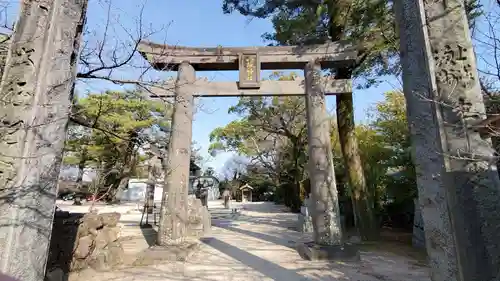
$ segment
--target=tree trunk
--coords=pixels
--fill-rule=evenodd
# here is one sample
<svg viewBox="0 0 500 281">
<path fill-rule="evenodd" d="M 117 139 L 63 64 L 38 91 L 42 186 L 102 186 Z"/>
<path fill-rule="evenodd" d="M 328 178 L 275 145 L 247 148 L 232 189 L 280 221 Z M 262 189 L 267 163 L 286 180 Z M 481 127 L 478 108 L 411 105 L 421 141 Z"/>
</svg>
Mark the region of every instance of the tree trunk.
<svg viewBox="0 0 500 281">
<path fill-rule="evenodd" d="M 336 95 L 337 117 L 339 137 L 341 148 L 351 190 L 351 195 L 355 217 L 355 223 L 363 240 L 374 240 L 378 238 L 378 229 L 374 214 L 374 210 L 371 198 L 370 193 L 367 187 L 359 151 L 355 130 L 353 100 L 352 94 Z M 350 69 L 339 69 L 336 76 L 338 79 L 350 77 Z"/>
<path fill-rule="evenodd" d="M 371 202 L 370 193 L 367 188 L 364 172 L 361 161 L 355 130 L 353 100 L 352 94 L 336 95 L 337 118 L 340 144 L 352 194 L 352 199 L 356 225 L 363 240 L 372 240 L 378 238 L 378 229 L 375 218 L 373 205 Z M 343 17 L 341 13 L 346 10 L 346 6 L 350 5 L 350 1 L 333 1 L 327 1 L 330 19 L 328 23 L 329 33 L 332 41 L 336 41 L 344 39 L 346 32 Z M 338 68 L 335 77 L 337 79 L 350 78 L 352 74 L 352 69 L 348 68 Z"/>
<path fill-rule="evenodd" d="M 110 192 L 111 196 L 110 197 L 110 203 L 119 203 L 120 199 L 116 196 L 127 187 L 129 180 L 137 160 L 136 157 L 135 145 L 136 145 L 135 139 L 137 136 L 137 132 L 133 131 L 129 133 L 129 140 L 126 147 L 123 158 L 122 168 L 120 170 L 118 179 L 114 182 Z"/>
<path fill-rule="evenodd" d="M 303 186 L 301 182 L 302 178 L 302 173 L 300 167 L 299 159 L 302 147 L 295 139 L 292 150 L 293 148 L 293 155 L 292 157 L 294 162 L 293 171 L 290 172 L 293 178 L 293 191 L 291 200 L 291 204 L 290 209 L 291 207 L 292 212 L 299 212 L 303 202 L 304 198 L 304 191 Z"/>
</svg>

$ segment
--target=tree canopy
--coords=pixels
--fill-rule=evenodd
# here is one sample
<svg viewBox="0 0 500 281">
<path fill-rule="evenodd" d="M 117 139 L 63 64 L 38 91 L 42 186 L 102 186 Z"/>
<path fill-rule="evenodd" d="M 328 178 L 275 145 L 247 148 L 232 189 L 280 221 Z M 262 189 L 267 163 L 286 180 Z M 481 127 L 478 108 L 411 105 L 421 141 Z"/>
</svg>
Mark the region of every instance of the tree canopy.
<svg viewBox="0 0 500 281">
<path fill-rule="evenodd" d="M 158 144 L 159 148 L 167 146 L 167 135 L 159 129 L 168 127 L 170 123 L 171 105 L 144 98 L 140 91 L 108 91 L 101 94 L 90 94 L 76 101 L 73 111 L 73 122 L 70 127 L 66 145 L 65 164 L 79 165 L 80 173 L 86 167 L 92 167 L 101 174 L 101 178 L 105 178 L 105 182 L 107 186 L 113 185 L 113 191 L 124 187 L 131 176 L 138 175 L 144 176 L 145 167 L 140 164 L 145 160 L 145 155 L 140 153 L 141 147 L 146 143 Z M 81 175 L 77 180 L 81 181 Z"/>
<path fill-rule="evenodd" d="M 274 31 L 263 34 L 263 38 L 271 45 L 295 45 L 324 43 L 328 41 L 345 40 L 359 46 L 359 56 L 356 64 L 353 68 L 355 77 L 364 78 L 359 81 L 358 87 L 367 87 L 379 82 L 384 75 L 399 75 L 401 71 L 399 60 L 399 43 L 393 5 L 393 1 L 336 0 L 317 1 L 299 0 L 272 0 L 264 1 L 242 0 L 223 0 L 222 6 L 224 13 L 238 12 L 244 16 L 262 18 L 269 18 L 272 22 Z M 481 14 L 481 6 L 479 0 L 464 0 L 472 27 L 475 19 Z"/>
</svg>

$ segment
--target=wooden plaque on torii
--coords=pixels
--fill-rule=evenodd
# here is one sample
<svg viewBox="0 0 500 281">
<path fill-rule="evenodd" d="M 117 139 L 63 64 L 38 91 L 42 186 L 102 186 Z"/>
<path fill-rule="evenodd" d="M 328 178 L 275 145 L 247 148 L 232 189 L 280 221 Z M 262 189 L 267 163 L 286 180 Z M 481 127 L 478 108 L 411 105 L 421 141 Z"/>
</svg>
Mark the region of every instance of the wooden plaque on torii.
<svg viewBox="0 0 500 281">
<path fill-rule="evenodd" d="M 247 52 L 239 54 L 239 76 L 238 89 L 260 89 L 260 75 L 261 67 L 260 60 L 258 52 Z"/>
</svg>

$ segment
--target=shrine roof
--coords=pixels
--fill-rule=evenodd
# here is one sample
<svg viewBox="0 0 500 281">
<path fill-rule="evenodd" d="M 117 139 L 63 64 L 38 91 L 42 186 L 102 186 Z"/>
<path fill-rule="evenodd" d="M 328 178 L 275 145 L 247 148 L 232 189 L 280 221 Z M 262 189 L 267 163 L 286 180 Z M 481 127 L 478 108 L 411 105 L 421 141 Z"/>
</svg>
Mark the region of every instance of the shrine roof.
<svg viewBox="0 0 500 281">
<path fill-rule="evenodd" d="M 247 184 L 244 185 L 239 188 L 240 190 L 247 189 L 253 190 L 254 188 L 251 186 Z"/>
</svg>

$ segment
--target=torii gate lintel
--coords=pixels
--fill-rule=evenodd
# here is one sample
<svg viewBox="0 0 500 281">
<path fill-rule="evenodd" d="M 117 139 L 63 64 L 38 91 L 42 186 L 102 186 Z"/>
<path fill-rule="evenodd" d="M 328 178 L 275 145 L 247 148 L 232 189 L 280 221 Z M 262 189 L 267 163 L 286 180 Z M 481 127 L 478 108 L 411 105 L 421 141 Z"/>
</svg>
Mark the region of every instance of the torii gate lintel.
<svg viewBox="0 0 500 281">
<path fill-rule="evenodd" d="M 209 82 L 201 80 L 190 86 L 195 97 L 210 96 L 277 96 L 304 95 L 304 78 L 299 78 L 294 81 L 261 81 L 260 72 L 266 70 L 305 69 L 306 65 L 313 61 L 318 63 L 323 68 L 335 68 L 353 65 L 357 57 L 357 49 L 346 42 L 331 42 L 319 45 L 299 46 L 273 46 L 251 47 L 226 47 L 218 46 L 214 48 L 196 47 L 186 47 L 174 45 L 165 45 L 142 41 L 139 45 L 139 52 L 156 70 L 178 70 L 180 65 L 185 62 L 189 63 L 195 71 L 239 70 L 239 82 Z M 324 94 L 329 95 L 352 93 L 351 79 L 337 80 L 330 78 L 322 78 L 321 85 Z M 151 92 L 156 93 L 151 97 L 162 97 L 175 96 L 174 92 L 167 89 L 175 89 L 175 84 L 170 83 L 165 87 L 152 87 Z"/>
<path fill-rule="evenodd" d="M 301 46 L 266 46 L 244 47 L 225 47 L 219 46 L 214 48 L 198 47 L 187 47 L 175 45 L 158 44 L 147 41 L 141 41 L 138 47 L 138 49 L 142 56 L 157 70 L 172 70 L 176 71 L 181 63 L 186 61 L 190 63 L 196 71 L 207 71 L 240 70 L 240 56 L 257 55 L 260 62 L 260 69 L 265 70 L 278 70 L 303 69 L 308 62 L 318 60 L 322 68 L 335 68 L 352 65 L 357 58 L 358 53 L 357 48 L 347 42 L 341 41 L 315 45 Z"/>
</svg>

